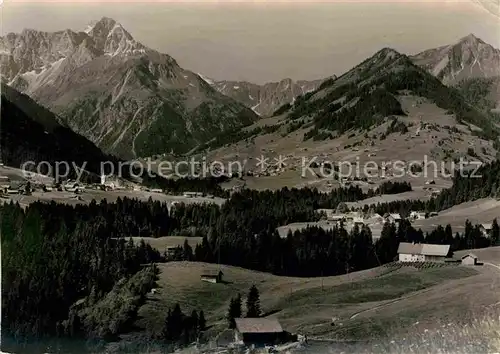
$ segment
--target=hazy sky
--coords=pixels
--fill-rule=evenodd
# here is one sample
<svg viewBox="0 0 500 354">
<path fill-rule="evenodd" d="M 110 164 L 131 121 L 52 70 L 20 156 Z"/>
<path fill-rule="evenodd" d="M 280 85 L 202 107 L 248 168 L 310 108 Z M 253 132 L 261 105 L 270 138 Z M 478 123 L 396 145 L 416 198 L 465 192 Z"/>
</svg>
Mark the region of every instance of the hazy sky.
<svg viewBox="0 0 500 354">
<path fill-rule="evenodd" d="M 381 48 L 387 46 L 412 54 L 422 50 L 454 42 L 472 32 L 496 47 L 500 47 L 500 20 L 472 0 L 452 1 L 421 1 L 417 2 L 399 1 L 338 1 L 334 3 L 304 2 L 269 3 L 264 1 L 235 3 L 175 3 L 141 2 L 99 3 L 95 1 L 83 3 L 58 1 L 31 3 L 18 0 L 7 0 L 2 6 L 2 19 L 3 33 L 19 32 L 25 27 L 49 31 L 69 28 L 82 31 L 90 21 L 106 16 L 111 17 L 121 23 L 136 39 L 148 46 L 171 55 L 185 68 L 218 79 L 247 80 L 260 83 L 290 77 L 296 79 L 312 79 L 341 74 Z M 495 2 L 499 0 L 475 0 Z"/>
</svg>

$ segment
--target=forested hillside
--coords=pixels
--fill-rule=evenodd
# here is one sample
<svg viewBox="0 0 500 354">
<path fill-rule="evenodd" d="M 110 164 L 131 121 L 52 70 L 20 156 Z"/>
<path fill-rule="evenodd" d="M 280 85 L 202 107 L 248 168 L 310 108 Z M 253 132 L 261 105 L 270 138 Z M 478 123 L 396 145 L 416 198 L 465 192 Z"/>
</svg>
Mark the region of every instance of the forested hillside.
<svg viewBox="0 0 500 354">
<path fill-rule="evenodd" d="M 363 208 L 367 211 L 370 209 L 382 214 L 389 212 L 398 212 L 405 216 L 412 210 L 423 210 L 428 212 L 439 211 L 450 208 L 455 205 L 483 198 L 500 198 L 500 160 L 496 160 L 490 163 L 484 164 L 476 171 L 470 170 L 457 171 L 453 181 L 452 187 L 442 190 L 438 196 L 434 197 L 427 201 L 413 200 L 406 200 L 367 206 Z"/>
<path fill-rule="evenodd" d="M 414 65 L 408 57 L 386 47 L 336 80 L 327 81 L 315 91 L 303 96 L 298 97 L 293 106 L 285 106 L 279 109 L 279 113 L 286 113 L 289 120 L 307 119 L 312 118 L 313 128 L 308 134 L 306 138 L 316 138 L 320 140 L 333 136 L 325 132 L 336 132 L 340 134 L 352 129 L 365 130 L 375 125 L 381 124 L 386 116 L 399 115 L 405 115 L 396 96 L 410 93 L 434 101 L 438 107 L 446 110 L 455 115 L 458 122 L 465 122 L 473 124 L 482 129 L 481 135 L 490 139 L 495 139 L 498 134 L 498 129 L 492 122 L 493 117 L 489 112 L 481 110 L 472 105 L 470 100 L 472 96 L 480 95 L 472 87 L 462 90 L 466 97 L 457 89 L 443 85 L 439 80 L 420 68 Z"/>
<path fill-rule="evenodd" d="M 111 228 L 104 215 L 93 216 L 90 212 L 84 214 L 66 205 L 34 203 L 24 211 L 19 205 L 5 204 L 0 208 L 2 263 L 2 334 L 30 336 L 55 335 L 91 335 L 101 323 L 94 325 L 87 325 L 83 318 L 76 316 L 69 317 L 70 310 L 76 302 L 90 308 L 106 296 L 119 281 L 123 282 L 129 280 L 141 270 L 141 264 L 160 260 L 160 255 L 145 244 L 136 247 L 122 239 L 113 241 L 112 236 L 127 235 L 117 228 Z M 109 322 L 122 315 L 123 320 L 106 330 L 100 331 L 101 335 L 113 335 L 118 333 L 137 309 L 139 301 L 120 314 L 109 312 L 101 317 L 101 322 Z M 146 276 L 145 281 L 139 286 L 142 294 L 136 294 L 140 300 L 153 284 L 154 277 Z"/>
</svg>

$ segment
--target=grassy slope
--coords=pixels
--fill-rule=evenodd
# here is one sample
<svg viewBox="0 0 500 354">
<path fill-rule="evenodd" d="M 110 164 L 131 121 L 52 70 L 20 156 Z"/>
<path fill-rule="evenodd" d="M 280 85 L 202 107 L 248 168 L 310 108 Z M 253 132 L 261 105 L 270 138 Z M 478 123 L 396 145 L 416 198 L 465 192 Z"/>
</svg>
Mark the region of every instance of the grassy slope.
<svg viewBox="0 0 500 354">
<path fill-rule="evenodd" d="M 193 248 L 202 241 L 202 237 L 195 237 L 173 236 L 168 236 L 162 237 L 157 238 L 151 237 L 132 237 L 134 243 L 138 244 L 141 240 L 143 240 L 152 247 L 156 249 L 162 253 L 169 247 L 183 246 L 185 240 L 187 240 L 189 245 Z"/>
<path fill-rule="evenodd" d="M 203 309 L 213 334 L 226 327 L 224 318 L 230 298 L 240 292 L 244 300 L 250 286 L 255 283 L 261 294 L 261 305 L 264 313 L 275 314 L 281 321 L 286 330 L 327 338 L 342 339 L 365 338 L 371 334 L 378 335 L 390 328 L 397 332 L 403 331 L 417 321 L 425 323 L 425 315 L 434 320 L 461 317 L 471 306 L 470 295 L 475 284 L 480 288 L 491 283 L 492 277 L 500 276 L 490 268 L 471 269 L 458 266 L 446 268 L 419 270 L 408 268 L 392 271 L 384 267 L 337 277 L 317 278 L 288 278 L 231 267 L 222 266 L 227 284 L 212 284 L 201 282 L 199 276 L 205 271 L 218 269 L 217 265 L 198 263 L 174 262 L 160 265 L 159 293 L 148 296 L 149 300 L 140 310 L 139 315 L 143 318 L 136 324 L 157 332 L 161 327 L 168 308 L 179 302 L 184 312 Z M 483 294 L 478 299 L 478 305 L 494 303 L 494 295 L 485 288 Z M 336 319 L 337 327 L 330 326 L 332 317 Z M 426 299 L 433 299 L 429 305 Z"/>
</svg>

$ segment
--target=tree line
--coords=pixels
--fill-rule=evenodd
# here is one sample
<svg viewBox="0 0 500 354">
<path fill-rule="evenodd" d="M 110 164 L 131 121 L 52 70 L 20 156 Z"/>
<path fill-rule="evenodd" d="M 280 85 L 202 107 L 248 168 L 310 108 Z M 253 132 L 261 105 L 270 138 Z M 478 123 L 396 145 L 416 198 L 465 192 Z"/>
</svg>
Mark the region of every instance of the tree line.
<svg viewBox="0 0 500 354">
<path fill-rule="evenodd" d="M 410 211 L 415 211 L 436 212 L 453 207 L 455 205 L 476 200 L 483 198 L 500 198 L 500 160 L 496 160 L 491 162 L 483 164 L 477 171 L 468 171 L 464 170 L 456 172 L 453 178 L 453 184 L 450 188 L 444 189 L 436 196 L 427 201 L 417 200 L 406 200 L 375 204 L 369 205 L 365 205 L 362 210 L 366 212 L 373 211 L 382 215 L 386 213 L 399 213 L 403 216 L 409 215 Z"/>
<path fill-rule="evenodd" d="M 166 317 L 162 334 L 163 338 L 166 342 L 175 344 L 186 345 L 198 340 L 199 336 L 206 328 L 206 321 L 203 310 L 199 311 L 194 310 L 188 315 L 183 313 L 179 304 L 177 303 L 173 309 L 169 309 Z"/>
</svg>

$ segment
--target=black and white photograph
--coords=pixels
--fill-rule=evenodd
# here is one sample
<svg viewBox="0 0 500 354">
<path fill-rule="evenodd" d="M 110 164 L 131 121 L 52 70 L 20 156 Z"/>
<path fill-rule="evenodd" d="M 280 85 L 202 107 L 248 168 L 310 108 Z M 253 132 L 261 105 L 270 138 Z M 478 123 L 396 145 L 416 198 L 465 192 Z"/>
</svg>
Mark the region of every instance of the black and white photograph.
<svg viewBox="0 0 500 354">
<path fill-rule="evenodd" d="M 500 347 L 500 0 L 197 0 L 5 0 L 0 3 L 0 205 L 1 353 L 15 354 L 265 354 L 379 354 L 496 354 Z"/>
</svg>

